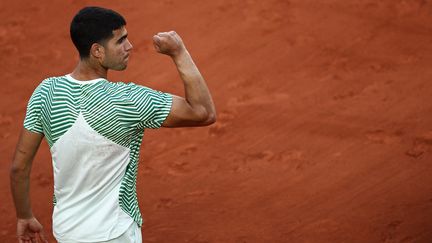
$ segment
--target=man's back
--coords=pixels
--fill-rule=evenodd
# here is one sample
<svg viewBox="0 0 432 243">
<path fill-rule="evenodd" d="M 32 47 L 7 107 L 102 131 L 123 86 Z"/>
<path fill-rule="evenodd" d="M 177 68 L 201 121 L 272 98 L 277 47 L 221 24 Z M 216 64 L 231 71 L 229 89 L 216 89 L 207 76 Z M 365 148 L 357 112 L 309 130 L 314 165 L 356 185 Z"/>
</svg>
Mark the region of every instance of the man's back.
<svg viewBox="0 0 432 243">
<path fill-rule="evenodd" d="M 131 83 L 113 83 L 101 78 L 89 81 L 78 81 L 68 75 L 44 80 L 35 91 L 30 100 L 24 127 L 30 131 L 43 133 L 50 147 L 54 170 L 54 203 L 53 226 L 55 235 L 58 240 L 64 239 L 101 241 L 116 238 L 134 221 L 141 226 L 142 220 L 139 210 L 136 193 L 136 180 L 139 150 L 145 128 L 159 128 L 169 113 L 172 100 L 171 95 L 156 91 Z M 80 238 L 73 238 L 79 234 Z"/>
</svg>

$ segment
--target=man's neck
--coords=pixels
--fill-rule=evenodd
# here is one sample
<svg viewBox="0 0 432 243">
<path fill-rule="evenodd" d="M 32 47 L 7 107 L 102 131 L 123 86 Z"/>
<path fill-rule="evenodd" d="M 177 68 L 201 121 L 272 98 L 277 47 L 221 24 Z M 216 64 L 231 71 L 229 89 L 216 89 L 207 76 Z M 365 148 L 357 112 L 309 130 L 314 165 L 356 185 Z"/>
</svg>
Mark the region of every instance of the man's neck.
<svg viewBox="0 0 432 243">
<path fill-rule="evenodd" d="M 92 62 L 91 60 L 87 59 L 81 59 L 76 67 L 70 75 L 75 79 L 80 81 L 91 80 L 99 78 L 103 78 L 107 79 L 107 76 L 108 70 L 100 65 L 99 63 Z"/>
</svg>

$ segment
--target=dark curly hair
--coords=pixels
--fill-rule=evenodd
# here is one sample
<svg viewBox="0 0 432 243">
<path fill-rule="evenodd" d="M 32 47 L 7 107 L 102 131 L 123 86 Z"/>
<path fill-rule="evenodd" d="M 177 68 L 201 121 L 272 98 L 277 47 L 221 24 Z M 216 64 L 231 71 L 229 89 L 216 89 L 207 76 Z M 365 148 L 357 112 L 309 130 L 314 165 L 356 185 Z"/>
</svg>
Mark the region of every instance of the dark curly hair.
<svg viewBox="0 0 432 243">
<path fill-rule="evenodd" d="M 99 7 L 85 7 L 76 14 L 73 19 L 70 26 L 70 34 L 73 42 L 79 53 L 81 60 L 89 57 L 92 44 L 97 43 L 101 44 L 113 37 L 113 31 L 121 28 L 126 25 L 125 19 L 118 13 L 112 10 Z"/>
</svg>

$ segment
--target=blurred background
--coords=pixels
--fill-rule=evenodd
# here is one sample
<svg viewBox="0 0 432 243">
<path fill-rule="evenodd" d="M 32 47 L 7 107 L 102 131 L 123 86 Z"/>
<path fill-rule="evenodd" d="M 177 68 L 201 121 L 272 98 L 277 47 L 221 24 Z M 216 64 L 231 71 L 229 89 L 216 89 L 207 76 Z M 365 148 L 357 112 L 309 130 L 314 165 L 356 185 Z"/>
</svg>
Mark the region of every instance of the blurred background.
<svg viewBox="0 0 432 243">
<path fill-rule="evenodd" d="M 142 145 L 138 181 L 140 205 L 145 221 L 142 229 L 144 242 L 300 242 L 348 242 L 352 243 L 377 242 L 432 242 L 432 68 L 432 3 L 428 0 L 264 0 L 221 0 L 101 1 L 67 0 L 24 1 L 0 2 L 0 61 L 2 65 L 0 99 L 0 212 L 3 222 L 0 228 L 0 242 L 15 242 L 16 219 L 9 187 L 8 172 L 29 97 L 37 85 L 45 78 L 70 73 L 79 59 L 69 36 L 69 24 L 76 12 L 84 6 L 95 5 L 114 9 L 126 18 L 129 38 L 134 47 L 126 72 L 110 72 L 109 79 L 113 81 L 133 82 L 166 92 L 183 95 L 183 85 L 170 58 L 154 52 L 151 39 L 156 32 L 174 30 L 181 35 L 206 80 L 214 98 L 218 113 L 218 121 L 211 127 L 147 130 Z M 48 146 L 44 141 L 33 163 L 31 192 L 34 215 L 43 223 L 52 241 L 51 222 L 53 185 L 51 159 Z"/>
</svg>

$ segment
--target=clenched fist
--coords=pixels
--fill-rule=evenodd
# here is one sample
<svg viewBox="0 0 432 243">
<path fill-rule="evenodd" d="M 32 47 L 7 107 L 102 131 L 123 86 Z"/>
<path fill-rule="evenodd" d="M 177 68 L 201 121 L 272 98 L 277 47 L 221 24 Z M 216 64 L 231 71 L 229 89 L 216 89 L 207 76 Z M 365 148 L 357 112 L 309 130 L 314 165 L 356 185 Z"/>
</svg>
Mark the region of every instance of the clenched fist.
<svg viewBox="0 0 432 243">
<path fill-rule="evenodd" d="M 33 217 L 29 219 L 18 219 L 17 226 L 17 235 L 19 243 L 34 242 L 41 242 L 37 239 L 39 238 L 43 243 L 48 243 L 44 233 L 43 227 L 36 218 Z"/>
<path fill-rule="evenodd" d="M 155 48 L 157 52 L 168 55 L 172 57 L 174 57 L 180 54 L 186 49 L 182 40 L 180 36 L 174 31 L 169 31 L 171 32 L 160 32 L 157 34 L 153 36 L 153 43 Z"/>
</svg>

